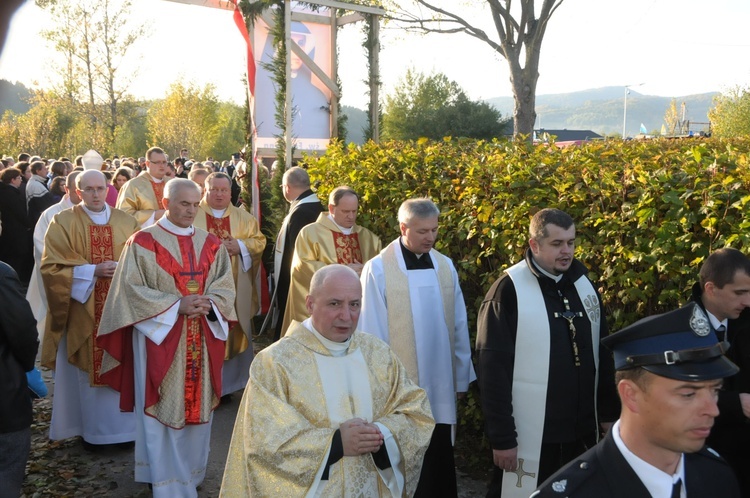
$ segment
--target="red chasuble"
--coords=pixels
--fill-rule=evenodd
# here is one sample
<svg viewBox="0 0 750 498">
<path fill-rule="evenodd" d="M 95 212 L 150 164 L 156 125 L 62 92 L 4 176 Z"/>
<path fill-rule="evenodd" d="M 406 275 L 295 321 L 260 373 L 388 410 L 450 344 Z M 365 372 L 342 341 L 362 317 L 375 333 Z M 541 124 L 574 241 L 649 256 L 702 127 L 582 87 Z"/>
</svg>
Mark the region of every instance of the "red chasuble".
<svg viewBox="0 0 750 498">
<path fill-rule="evenodd" d="M 363 263 L 360 245 L 357 232 L 349 235 L 338 232 L 332 231 L 336 253 L 338 263 L 346 265 L 353 263 Z"/>
<path fill-rule="evenodd" d="M 111 279 L 107 278 L 97 278 L 93 291 L 94 303 L 94 326 L 92 334 L 92 353 L 93 365 L 92 386 L 107 386 L 101 380 L 100 375 L 103 351 L 97 344 L 96 338 L 103 309 L 111 283 Z M 89 260 L 92 264 L 96 265 L 103 262 L 115 260 L 114 254 L 112 226 L 108 225 L 99 225 L 91 224 L 89 228 L 90 250 L 90 256 Z"/>
<path fill-rule="evenodd" d="M 221 372 L 224 356 L 225 342 L 216 338 L 210 330 L 206 316 L 188 320 L 186 315 L 178 314 L 177 321 L 160 345 L 147 339 L 146 344 L 147 364 L 145 398 L 145 409 L 152 407 L 160 400 L 160 389 L 167 372 L 175 359 L 175 354 L 182 334 L 185 329 L 187 351 L 185 369 L 185 424 L 200 424 L 201 378 L 203 362 L 208 362 L 211 385 L 218 399 L 221 392 Z M 217 237 L 209 235 L 198 257 L 196 257 L 192 236 L 175 236 L 178 240 L 182 266 L 169 251 L 154 239 L 151 233 L 142 231 L 135 234 L 127 243 L 136 244 L 154 254 L 156 264 L 173 277 L 178 290 L 183 296 L 191 294 L 203 294 L 207 277 L 221 244 Z M 124 367 L 106 373 L 102 377 L 108 384 L 121 393 L 120 408 L 124 411 L 133 411 L 134 405 L 132 326 L 122 329 L 123 334 L 112 334 L 101 336 L 99 342 Z M 203 358 L 201 344 L 205 341 L 208 358 Z M 122 341 L 119 345 L 114 341 L 120 335 Z"/>
</svg>

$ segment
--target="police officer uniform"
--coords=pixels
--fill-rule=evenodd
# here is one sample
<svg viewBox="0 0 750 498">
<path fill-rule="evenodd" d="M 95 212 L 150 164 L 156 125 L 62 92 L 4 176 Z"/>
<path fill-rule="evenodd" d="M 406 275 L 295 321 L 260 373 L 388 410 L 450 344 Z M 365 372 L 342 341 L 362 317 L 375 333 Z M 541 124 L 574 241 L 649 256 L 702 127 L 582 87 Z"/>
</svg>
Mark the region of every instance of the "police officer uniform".
<svg viewBox="0 0 750 498">
<path fill-rule="evenodd" d="M 695 453 L 685 453 L 674 477 L 674 486 L 663 486 L 665 474 L 641 460 L 629 451 L 620 438 L 618 421 L 601 442 L 554 474 L 533 493 L 531 498 L 554 497 L 587 498 L 661 498 L 708 497 L 739 498 L 740 494 L 736 479 L 730 467 L 712 450 L 706 447 Z M 644 319 L 602 340 L 605 346 L 613 350 L 616 370 L 622 370 L 640 367 L 656 375 L 682 381 L 704 381 L 720 379 L 737 373 L 738 368 L 724 356 L 723 350 L 705 314 L 699 306 L 694 303 L 678 310 Z"/>
</svg>

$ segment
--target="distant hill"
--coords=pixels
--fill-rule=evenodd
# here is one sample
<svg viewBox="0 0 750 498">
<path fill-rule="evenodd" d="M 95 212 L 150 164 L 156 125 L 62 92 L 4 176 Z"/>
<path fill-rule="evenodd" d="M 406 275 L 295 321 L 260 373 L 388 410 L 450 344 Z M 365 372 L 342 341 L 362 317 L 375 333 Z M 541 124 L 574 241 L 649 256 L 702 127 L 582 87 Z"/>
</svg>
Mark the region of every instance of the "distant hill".
<svg viewBox="0 0 750 498">
<path fill-rule="evenodd" d="M 4 114 L 6 110 L 11 110 L 18 114 L 23 114 L 29 110 L 28 100 L 30 96 L 30 91 L 21 83 L 12 83 L 4 79 L 0 79 L 0 117 Z"/>
<path fill-rule="evenodd" d="M 342 112 L 347 118 L 346 126 L 347 132 L 347 143 L 355 143 L 360 145 L 364 143 L 364 130 L 368 127 L 367 113 L 360 109 L 349 106 L 342 106 Z"/>
<path fill-rule="evenodd" d="M 560 94 L 537 95 L 536 102 L 537 122 L 534 128 L 557 129 L 589 129 L 603 135 L 622 132 L 624 87 L 605 87 L 596 89 Z M 627 134 L 631 136 L 637 135 L 642 122 L 649 132 L 661 129 L 665 113 L 673 98 L 647 95 L 641 94 L 631 89 L 627 102 Z M 708 110 L 713 106 L 713 98 L 719 93 L 714 92 L 694 95 L 675 97 L 679 112 L 682 102 L 686 103 L 686 118 L 692 122 L 708 122 Z M 512 116 L 514 103 L 512 97 L 497 97 L 486 100 L 505 116 Z"/>
</svg>

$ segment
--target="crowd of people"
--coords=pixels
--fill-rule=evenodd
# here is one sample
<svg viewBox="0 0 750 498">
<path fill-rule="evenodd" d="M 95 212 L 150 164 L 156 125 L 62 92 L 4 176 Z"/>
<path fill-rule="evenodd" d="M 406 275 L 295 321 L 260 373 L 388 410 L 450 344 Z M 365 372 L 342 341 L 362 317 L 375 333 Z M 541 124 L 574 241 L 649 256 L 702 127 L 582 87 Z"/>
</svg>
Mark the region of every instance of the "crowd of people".
<svg viewBox="0 0 750 498">
<path fill-rule="evenodd" d="M 78 437 L 89 452 L 110 444 L 134 452 L 136 481 L 148 484 L 155 497 L 195 497 L 206 473 L 213 410 L 228 396 L 243 390 L 222 484 L 221 496 L 384 496 L 455 497 L 458 493 L 454 455 L 458 407 L 476 380 L 495 471 L 486 496 L 507 498 L 536 496 L 749 497 L 750 421 L 750 258 L 730 247 L 713 252 L 704 262 L 689 305 L 662 315 L 645 318 L 614 334 L 609 331 L 600 292 L 588 278 L 588 269 L 575 257 L 576 221 L 560 209 L 544 208 L 531 213 L 526 256 L 497 277 L 477 311 L 477 333 L 473 359 L 467 307 L 454 261 L 434 248 L 440 228 L 440 209 L 430 198 L 406 198 L 397 211 L 399 236 L 387 243 L 357 222 L 360 194 L 346 185 L 333 189 L 325 205 L 312 189 L 307 171 L 297 166 L 284 171 L 280 182 L 289 207 L 274 244 L 271 320 L 275 342 L 253 357 L 253 319 L 260 311 L 262 253 L 268 243 L 252 213 L 240 206 L 237 170 L 241 168 L 239 153 L 224 162 L 191 160 L 185 148 L 172 161 L 163 149 L 152 146 L 143 157 L 105 159 L 93 150 L 75 158 L 3 157 L 0 178 L 0 295 L 9 310 L 0 320 L 0 463 L 1 496 L 19 496 L 30 442 L 31 398 L 26 385 L 33 381 L 36 351 L 41 342 L 39 365 L 55 372 L 50 440 Z M 706 448 L 707 440 L 726 460 Z"/>
</svg>

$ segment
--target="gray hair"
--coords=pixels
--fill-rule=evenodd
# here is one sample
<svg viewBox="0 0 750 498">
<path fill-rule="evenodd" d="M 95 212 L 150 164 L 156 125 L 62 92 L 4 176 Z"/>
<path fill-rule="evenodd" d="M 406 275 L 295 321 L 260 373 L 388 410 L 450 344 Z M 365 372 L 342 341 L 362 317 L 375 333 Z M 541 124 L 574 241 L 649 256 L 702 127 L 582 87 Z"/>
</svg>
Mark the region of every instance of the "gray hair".
<svg viewBox="0 0 750 498">
<path fill-rule="evenodd" d="M 301 188 L 310 189 L 310 180 L 308 172 L 304 169 L 300 167 L 292 167 L 285 172 L 282 179 L 288 186 L 296 188 Z"/>
<path fill-rule="evenodd" d="M 348 195 L 354 195 L 359 201 L 359 197 L 355 190 L 350 187 L 346 186 L 341 186 L 336 188 L 330 193 L 329 198 L 329 204 L 334 206 L 338 206 L 338 204 L 342 198 Z"/>
<path fill-rule="evenodd" d="M 431 199 L 427 198 L 415 198 L 406 200 L 402 203 L 398 211 L 398 219 L 399 223 L 403 223 L 408 225 L 412 218 L 418 218 L 423 219 L 427 218 L 438 217 L 440 213 L 439 209 Z"/>
<path fill-rule="evenodd" d="M 201 189 L 199 185 L 192 181 L 187 179 L 181 178 L 174 178 L 165 184 L 163 197 L 167 199 L 173 198 L 179 191 L 183 190 L 192 189 L 200 195 L 201 193 Z"/>
<path fill-rule="evenodd" d="M 356 272 L 347 266 L 339 264 L 332 264 L 323 267 L 315 272 L 311 280 L 309 291 L 309 295 L 313 297 L 318 293 L 320 288 L 324 286 L 327 280 L 334 277 L 342 275 L 348 275 L 359 282 L 359 278 Z"/>
<path fill-rule="evenodd" d="M 77 178 L 81 172 L 82 171 L 74 171 L 70 173 L 69 173 L 66 178 L 66 188 L 69 190 L 73 190 L 76 188 L 77 182 Z"/>
</svg>

